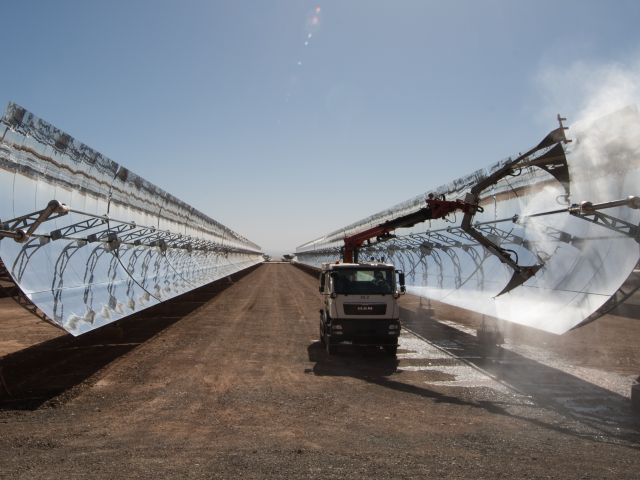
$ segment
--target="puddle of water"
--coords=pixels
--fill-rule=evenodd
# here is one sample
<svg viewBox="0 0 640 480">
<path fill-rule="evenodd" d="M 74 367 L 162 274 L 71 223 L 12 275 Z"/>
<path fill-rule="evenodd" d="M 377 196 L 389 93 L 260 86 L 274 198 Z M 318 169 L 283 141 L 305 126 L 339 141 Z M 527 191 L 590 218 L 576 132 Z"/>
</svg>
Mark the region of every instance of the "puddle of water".
<svg viewBox="0 0 640 480">
<path fill-rule="evenodd" d="M 424 381 L 428 384 L 472 388 L 480 387 L 489 388 L 501 393 L 512 394 L 512 390 L 479 370 L 474 368 L 453 356 L 447 354 L 435 346 L 407 332 L 402 332 L 399 342 L 399 347 L 404 351 L 396 356 L 400 362 L 398 371 L 429 372 L 440 372 L 456 380 L 434 380 Z M 454 342 L 442 341 L 438 345 L 459 345 Z"/>
</svg>

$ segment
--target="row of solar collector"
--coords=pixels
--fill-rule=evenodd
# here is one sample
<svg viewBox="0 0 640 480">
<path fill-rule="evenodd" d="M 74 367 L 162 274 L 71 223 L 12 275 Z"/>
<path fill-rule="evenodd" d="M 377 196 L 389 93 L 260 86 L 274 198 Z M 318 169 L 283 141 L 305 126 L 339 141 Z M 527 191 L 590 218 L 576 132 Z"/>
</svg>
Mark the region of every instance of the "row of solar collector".
<svg viewBox="0 0 640 480">
<path fill-rule="evenodd" d="M 237 233 L 82 143 L 15 104 L 10 104 L 1 122 L 5 127 L 0 138 L 0 168 L 9 172 L 14 171 L 14 185 L 0 193 L 0 201 L 13 205 L 14 218 L 44 207 L 52 198 L 41 195 L 55 193 L 55 199 L 70 206 L 69 212 L 92 218 L 129 226 L 132 231 L 139 225 L 147 225 L 139 228 L 141 236 L 154 235 L 161 237 L 151 241 L 175 242 L 173 248 L 185 248 L 178 245 L 200 248 L 216 249 L 221 247 L 258 252 L 261 248 Z M 45 184 L 47 188 L 37 189 L 32 203 L 29 192 L 33 187 L 25 185 L 23 193 L 17 192 L 28 179 L 39 184 Z M 60 238 L 61 232 L 53 228 L 53 238 Z M 134 217 L 138 222 L 121 219 Z"/>
</svg>

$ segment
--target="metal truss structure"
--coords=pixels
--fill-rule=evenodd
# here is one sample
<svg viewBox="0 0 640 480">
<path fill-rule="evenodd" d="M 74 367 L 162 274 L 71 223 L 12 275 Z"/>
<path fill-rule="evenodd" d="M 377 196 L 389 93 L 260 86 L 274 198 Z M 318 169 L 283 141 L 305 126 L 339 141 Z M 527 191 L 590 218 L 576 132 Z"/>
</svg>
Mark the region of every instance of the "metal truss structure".
<svg viewBox="0 0 640 480">
<path fill-rule="evenodd" d="M 15 285 L 9 291 L 19 303 L 42 318 L 74 335 L 79 335 L 263 261 L 260 247 L 233 231 L 16 105 L 10 104 L 0 122 L 0 255 L 2 261 L 0 275 L 5 285 Z"/>
</svg>

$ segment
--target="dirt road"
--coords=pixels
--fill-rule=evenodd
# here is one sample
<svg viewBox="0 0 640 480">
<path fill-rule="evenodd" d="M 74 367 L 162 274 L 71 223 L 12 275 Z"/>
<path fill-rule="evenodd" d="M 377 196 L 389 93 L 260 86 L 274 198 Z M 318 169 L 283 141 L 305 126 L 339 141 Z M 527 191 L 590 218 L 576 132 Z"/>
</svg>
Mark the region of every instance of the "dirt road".
<svg viewBox="0 0 640 480">
<path fill-rule="evenodd" d="M 467 348 L 465 360 L 456 355 L 456 342 L 433 343 L 403 332 L 397 361 L 375 350 L 343 350 L 328 358 L 318 341 L 318 297 L 314 278 L 287 264 L 266 264 L 225 288 L 199 292 L 179 314 L 156 313 L 118 331 L 78 343 L 63 336 L 49 340 L 48 347 L 28 354 L 19 351 L 2 359 L 5 382 L 12 395 L 4 394 L 0 416 L 0 478 L 562 478 L 637 478 L 640 474 L 640 430 L 629 415 L 614 419 L 607 429 L 581 420 L 570 412 L 470 361 L 476 354 Z M 61 352 L 72 353 L 102 351 L 99 362 L 91 355 L 60 364 Z M 37 377 L 37 371 L 49 368 L 58 388 L 35 388 L 49 376 Z M 10 375 L 18 369 L 32 381 L 25 383 Z"/>
</svg>

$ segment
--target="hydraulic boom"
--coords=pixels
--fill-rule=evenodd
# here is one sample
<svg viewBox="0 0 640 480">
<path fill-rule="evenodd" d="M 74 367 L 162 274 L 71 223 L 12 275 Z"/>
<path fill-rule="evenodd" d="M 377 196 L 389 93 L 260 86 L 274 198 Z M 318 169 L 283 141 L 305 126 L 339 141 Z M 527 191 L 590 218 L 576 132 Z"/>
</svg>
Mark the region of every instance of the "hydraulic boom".
<svg viewBox="0 0 640 480">
<path fill-rule="evenodd" d="M 512 278 L 497 296 L 501 295 L 519 286 L 535 275 L 543 267 L 542 262 L 532 265 L 519 265 L 516 252 L 501 247 L 486 236 L 474 226 L 473 219 L 476 213 L 484 212 L 480 204 L 482 192 L 509 176 L 518 176 L 522 169 L 536 167 L 545 171 L 556 179 L 564 187 L 567 198 L 569 194 L 569 171 L 563 145 L 570 142 L 565 135 L 566 127 L 562 124 L 566 119 L 558 115 L 559 127 L 552 131 L 537 145 L 525 153 L 507 162 L 500 168 L 477 182 L 470 190 L 464 200 L 446 200 L 443 194 L 438 199 L 431 193 L 426 200 L 427 205 L 415 212 L 385 222 L 376 226 L 344 238 L 343 259 L 344 263 L 358 263 L 358 251 L 366 241 L 369 245 L 374 238 L 379 242 L 393 238 L 392 232 L 398 228 L 406 228 L 427 220 L 440 219 L 455 211 L 460 211 L 464 213 L 460 228 L 501 262 L 513 270 Z"/>
<path fill-rule="evenodd" d="M 343 259 L 343 263 L 358 263 L 358 251 L 365 242 L 370 243 L 373 238 L 378 242 L 393 238 L 392 232 L 398 228 L 408 228 L 425 221 L 443 218 L 449 214 L 459 210 L 465 213 L 473 214 L 483 211 L 482 207 L 475 204 L 465 202 L 461 200 L 446 200 L 443 194 L 440 198 L 435 198 L 434 194 L 430 194 L 426 200 L 427 206 L 422 208 L 415 212 L 388 221 L 348 237 L 344 238 Z"/>
</svg>

